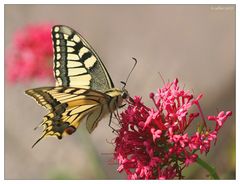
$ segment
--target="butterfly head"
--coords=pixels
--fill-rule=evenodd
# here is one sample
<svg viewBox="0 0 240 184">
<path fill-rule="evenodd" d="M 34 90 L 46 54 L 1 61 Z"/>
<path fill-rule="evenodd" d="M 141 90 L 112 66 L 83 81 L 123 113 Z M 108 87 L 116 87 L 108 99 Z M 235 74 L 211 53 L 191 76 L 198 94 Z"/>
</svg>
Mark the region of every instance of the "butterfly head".
<svg viewBox="0 0 240 184">
<path fill-rule="evenodd" d="M 123 87 L 121 95 L 122 99 L 127 99 L 129 96 L 128 91 L 124 88 Z"/>
</svg>

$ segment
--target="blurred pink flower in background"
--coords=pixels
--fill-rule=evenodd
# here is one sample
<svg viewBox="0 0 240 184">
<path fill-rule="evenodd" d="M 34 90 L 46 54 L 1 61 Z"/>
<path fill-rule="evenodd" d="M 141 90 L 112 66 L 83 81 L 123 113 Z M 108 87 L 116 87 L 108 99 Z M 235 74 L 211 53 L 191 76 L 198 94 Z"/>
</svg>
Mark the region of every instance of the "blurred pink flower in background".
<svg viewBox="0 0 240 184">
<path fill-rule="evenodd" d="M 151 93 L 150 97 L 155 104 L 155 108 L 150 108 L 146 106 L 141 102 L 141 98 L 136 96 L 133 100 L 129 102 L 128 108 L 121 114 L 120 125 L 121 127 L 115 140 L 115 148 L 114 159 L 119 163 L 118 171 L 120 172 L 125 171 L 128 176 L 128 179 L 166 179 L 183 178 L 182 171 L 183 169 L 196 161 L 199 154 L 208 153 L 211 147 L 211 142 L 216 143 L 218 131 L 227 119 L 232 114 L 229 110 L 226 113 L 222 111 L 216 116 L 208 116 L 208 120 L 215 122 L 215 128 L 212 130 L 208 127 L 203 115 L 199 102 L 203 95 L 199 95 L 196 99 L 189 91 L 185 91 L 179 88 L 178 81 L 177 79 L 173 82 L 167 83 L 156 93 Z M 191 125 L 196 128 L 192 134 L 187 128 Z M 200 116 L 200 122 L 193 122 Z M 197 107 L 195 113 L 193 110 L 193 106 Z"/>
<path fill-rule="evenodd" d="M 39 23 L 41 24 L 28 25 L 19 30 L 14 34 L 12 42 L 10 47 L 6 51 L 5 57 L 6 71 L 6 77 L 7 81 L 11 83 L 22 82 L 28 81 L 36 79 L 44 79 L 53 78 L 53 74 L 52 63 L 53 53 L 51 35 L 51 31 L 52 25 L 48 23 Z"/>
</svg>

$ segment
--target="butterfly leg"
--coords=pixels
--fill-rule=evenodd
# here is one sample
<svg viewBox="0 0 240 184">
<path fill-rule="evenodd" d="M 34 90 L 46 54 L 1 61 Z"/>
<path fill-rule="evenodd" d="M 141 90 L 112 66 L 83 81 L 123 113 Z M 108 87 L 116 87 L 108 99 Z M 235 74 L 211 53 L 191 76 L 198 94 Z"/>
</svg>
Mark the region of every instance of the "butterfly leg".
<svg viewBox="0 0 240 184">
<path fill-rule="evenodd" d="M 124 106 L 123 104 L 121 107 L 120 105 L 117 109 L 116 107 L 116 114 L 114 111 L 114 114 L 117 120 L 120 122 L 120 116 L 118 110 L 118 108 L 120 108 Z"/>
<path fill-rule="evenodd" d="M 115 111 L 113 112 L 115 117 L 118 121 L 119 123 L 121 120 L 118 109 L 121 108 L 122 108 L 127 104 L 124 104 L 120 106 L 117 107 L 117 104 L 115 104 L 116 108 L 116 114 Z"/>
<path fill-rule="evenodd" d="M 110 112 L 110 117 L 108 126 L 111 128 L 113 133 L 118 131 L 113 127 L 111 126 L 112 122 L 112 114 L 114 114 L 115 117 L 115 113 L 111 113 Z"/>
<path fill-rule="evenodd" d="M 120 105 L 122 106 L 117 107 L 117 104 L 115 103 L 116 114 L 114 110 L 111 114 L 110 112 L 110 117 L 108 126 L 111 128 L 112 128 L 112 132 L 117 132 L 117 130 L 113 127 L 111 126 L 112 120 L 112 114 L 114 114 L 114 116 L 118 121 L 119 123 L 120 121 L 120 116 L 118 112 L 118 108 L 121 108 L 125 106 L 127 104 Z"/>
<path fill-rule="evenodd" d="M 117 108 L 122 108 L 127 105 L 125 104 L 122 105 Z"/>
<path fill-rule="evenodd" d="M 110 113 L 110 117 L 108 126 L 111 128 L 112 128 L 113 132 L 116 130 L 111 126 L 112 120 L 112 113 Z"/>
</svg>

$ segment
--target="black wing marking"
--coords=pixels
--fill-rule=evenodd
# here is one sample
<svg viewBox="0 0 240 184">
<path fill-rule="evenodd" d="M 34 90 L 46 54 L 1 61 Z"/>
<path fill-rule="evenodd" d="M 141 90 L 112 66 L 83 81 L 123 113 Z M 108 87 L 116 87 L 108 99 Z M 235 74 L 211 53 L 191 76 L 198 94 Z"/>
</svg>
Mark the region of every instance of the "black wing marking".
<svg viewBox="0 0 240 184">
<path fill-rule="evenodd" d="M 43 134 L 36 142 L 33 146 L 34 146 L 42 139 L 47 136 L 54 136 L 60 139 L 65 135 L 69 135 L 75 132 L 84 117 L 87 117 L 87 128 L 90 133 L 94 130 L 101 118 L 102 118 L 103 114 L 108 113 L 108 108 L 106 107 L 112 98 L 106 94 L 101 92 L 89 89 L 69 87 L 44 87 L 40 88 L 32 89 L 26 91 L 26 93 L 34 98 L 39 104 L 43 106 L 51 112 L 44 116 L 43 120 L 39 126 L 43 126 Z M 104 112 L 102 112 L 104 106 L 106 108 Z"/>
<path fill-rule="evenodd" d="M 103 92 L 114 87 L 113 83 L 104 65 L 94 50 L 81 35 L 74 30 L 66 26 L 61 25 L 57 25 L 52 28 L 52 36 L 54 51 L 54 72 L 57 86 L 65 86 L 78 87 L 89 88 Z"/>
</svg>

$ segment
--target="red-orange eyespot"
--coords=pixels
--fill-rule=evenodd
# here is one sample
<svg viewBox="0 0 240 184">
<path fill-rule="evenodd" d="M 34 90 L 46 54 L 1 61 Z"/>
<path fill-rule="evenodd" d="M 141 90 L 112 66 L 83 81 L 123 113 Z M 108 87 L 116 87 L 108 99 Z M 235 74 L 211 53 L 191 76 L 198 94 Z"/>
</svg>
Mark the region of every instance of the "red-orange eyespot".
<svg viewBox="0 0 240 184">
<path fill-rule="evenodd" d="M 66 128 L 65 131 L 66 133 L 70 135 L 76 131 L 76 128 L 72 126 L 70 126 Z"/>
</svg>

